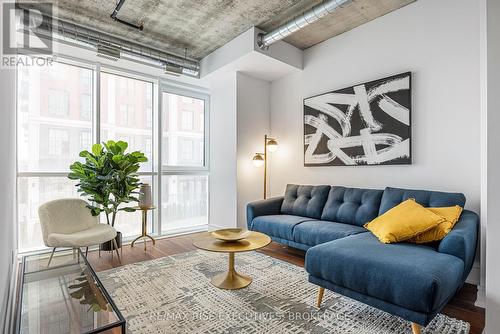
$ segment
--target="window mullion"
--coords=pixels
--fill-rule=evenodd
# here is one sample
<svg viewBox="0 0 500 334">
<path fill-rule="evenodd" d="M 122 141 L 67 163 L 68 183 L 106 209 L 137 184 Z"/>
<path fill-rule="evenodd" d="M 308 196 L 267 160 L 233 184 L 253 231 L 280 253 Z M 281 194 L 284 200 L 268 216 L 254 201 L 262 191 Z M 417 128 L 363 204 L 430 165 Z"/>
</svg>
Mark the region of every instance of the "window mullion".
<svg viewBox="0 0 500 334">
<path fill-rule="evenodd" d="M 94 91 L 95 100 L 94 103 L 94 120 L 93 124 L 94 128 L 93 130 L 94 136 L 94 143 L 100 143 L 101 139 L 101 93 L 100 95 L 101 89 L 101 82 L 100 77 L 101 71 L 101 67 L 100 63 L 97 63 L 95 72 Z"/>
<path fill-rule="evenodd" d="M 157 201 L 156 202 L 157 209 L 156 212 L 157 217 L 155 226 L 156 226 L 157 231 L 155 231 L 158 235 L 162 235 L 162 164 L 163 159 L 162 154 L 162 138 L 163 134 L 162 111 L 162 90 L 159 78 L 156 93 L 157 95 L 155 100 L 156 104 L 156 108 L 152 109 L 157 112 L 156 117 L 157 123 L 156 127 L 157 133 L 157 149 L 156 153 L 157 161 L 157 178 L 156 176 L 157 185 L 155 188 Z"/>
</svg>

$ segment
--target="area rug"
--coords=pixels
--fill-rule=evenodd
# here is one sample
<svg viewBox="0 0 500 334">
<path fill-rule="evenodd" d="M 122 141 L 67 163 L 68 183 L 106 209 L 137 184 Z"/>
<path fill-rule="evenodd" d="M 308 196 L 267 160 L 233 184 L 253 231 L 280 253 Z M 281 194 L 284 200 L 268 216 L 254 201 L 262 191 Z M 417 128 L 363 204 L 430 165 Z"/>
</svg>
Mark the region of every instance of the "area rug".
<svg viewBox="0 0 500 334">
<path fill-rule="evenodd" d="M 261 333 L 276 334 L 280 333 L 391 334 L 411 333 L 410 322 L 326 290 L 321 309 L 316 309 L 315 302 L 318 288 L 307 281 L 307 274 L 303 268 L 281 261 L 260 253 L 254 252 L 236 254 L 236 267 L 238 271 L 252 277 L 253 281 L 247 288 L 230 291 L 217 288 L 211 285 L 210 278 L 227 269 L 227 255 L 200 251 L 195 251 L 129 265 L 99 273 L 99 277 L 127 321 L 127 333 L 137 334 L 156 333 L 243 333 L 254 334 Z M 469 334 L 469 323 L 439 314 L 424 330 L 423 334 Z"/>
</svg>

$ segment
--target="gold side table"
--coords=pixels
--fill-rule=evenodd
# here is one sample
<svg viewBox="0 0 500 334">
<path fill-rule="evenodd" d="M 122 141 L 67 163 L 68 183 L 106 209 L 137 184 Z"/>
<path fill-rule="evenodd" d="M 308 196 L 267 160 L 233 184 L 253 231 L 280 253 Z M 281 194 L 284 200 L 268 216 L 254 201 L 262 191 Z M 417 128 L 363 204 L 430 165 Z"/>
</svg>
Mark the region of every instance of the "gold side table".
<svg viewBox="0 0 500 334">
<path fill-rule="evenodd" d="M 218 288 L 231 290 L 244 288 L 252 282 L 252 278 L 248 276 L 238 273 L 235 269 L 234 261 L 235 257 L 235 253 L 253 251 L 266 246 L 271 242 L 270 237 L 262 233 L 252 231 L 248 236 L 241 240 L 232 242 L 227 242 L 219 240 L 213 237 L 210 232 L 204 233 L 192 241 L 193 245 L 200 249 L 213 252 L 228 253 L 228 271 L 218 274 L 212 278 L 211 283 Z"/>
<path fill-rule="evenodd" d="M 142 238 L 144 238 L 144 251 L 146 251 L 146 241 L 148 238 L 153 241 L 153 245 L 155 245 L 155 239 L 151 236 L 147 234 L 147 215 L 148 211 L 155 209 L 156 207 L 153 206 L 149 207 L 140 207 L 136 206 L 138 207 L 134 207 L 134 209 L 143 211 L 142 212 L 142 235 L 134 239 L 131 244 L 131 247 L 134 247 L 134 243 L 138 240 Z"/>
</svg>

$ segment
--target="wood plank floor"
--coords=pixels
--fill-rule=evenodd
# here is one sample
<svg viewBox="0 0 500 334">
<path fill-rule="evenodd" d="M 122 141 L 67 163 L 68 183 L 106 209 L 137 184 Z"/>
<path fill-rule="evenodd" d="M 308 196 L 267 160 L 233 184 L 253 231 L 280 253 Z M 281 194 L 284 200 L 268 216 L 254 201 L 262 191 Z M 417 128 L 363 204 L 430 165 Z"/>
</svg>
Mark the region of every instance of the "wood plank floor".
<svg viewBox="0 0 500 334">
<path fill-rule="evenodd" d="M 101 271 L 117 267 L 121 265 L 129 264 L 158 258 L 190 251 L 197 249 L 192 244 L 192 240 L 197 234 L 186 235 L 161 239 L 156 241 L 156 245 L 154 247 L 151 242 L 147 242 L 147 251 L 144 250 L 142 241 L 138 243 L 132 248 L 128 245 L 124 246 L 122 256 L 122 263 L 120 264 L 115 253 L 112 259 L 110 253 L 102 252 L 100 259 L 97 251 L 89 252 L 88 258 L 95 271 Z M 484 328 L 485 322 L 485 313 L 484 309 L 474 306 L 477 293 L 476 285 L 466 284 L 444 309 L 443 313 L 449 316 L 469 322 L 471 326 L 470 334 L 481 334 Z M 299 266 L 304 266 L 304 252 L 284 246 L 274 242 L 259 251 L 270 256 L 292 263 Z"/>
</svg>

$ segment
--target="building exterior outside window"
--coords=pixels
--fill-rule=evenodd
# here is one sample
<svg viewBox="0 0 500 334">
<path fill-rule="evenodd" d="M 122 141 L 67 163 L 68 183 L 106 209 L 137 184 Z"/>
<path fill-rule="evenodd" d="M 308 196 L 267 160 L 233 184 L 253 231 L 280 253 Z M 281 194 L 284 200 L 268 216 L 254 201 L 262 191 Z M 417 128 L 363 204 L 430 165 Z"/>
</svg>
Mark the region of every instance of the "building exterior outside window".
<svg viewBox="0 0 500 334">
<path fill-rule="evenodd" d="M 63 129 L 49 129 L 48 152 L 49 155 L 54 156 L 58 156 L 67 155 L 69 152 L 69 138 L 68 131 Z"/>
<path fill-rule="evenodd" d="M 82 69 L 80 75 L 80 80 L 82 87 L 86 90 L 90 90 L 92 87 L 92 81 L 93 77 L 92 72 L 85 70 L 87 69 Z"/>
<path fill-rule="evenodd" d="M 91 150 L 92 142 L 92 135 L 91 131 L 84 131 L 80 132 L 80 151 L 87 150 Z"/>
<path fill-rule="evenodd" d="M 67 116 L 69 112 L 69 96 L 68 92 L 60 90 L 52 89 L 48 93 L 48 110 L 50 114 L 58 116 Z"/>
<path fill-rule="evenodd" d="M 193 160 L 193 151 L 194 151 L 193 147 L 194 141 L 193 141 L 189 139 L 180 139 L 180 143 L 181 159 L 183 161 L 189 162 Z"/>
<path fill-rule="evenodd" d="M 81 108 L 80 106 L 81 112 L 81 119 L 84 120 L 89 120 L 91 119 L 92 111 L 92 96 L 89 94 L 83 94 L 81 97 Z"/>
<path fill-rule="evenodd" d="M 188 110 L 186 111 L 182 111 L 182 116 L 181 129 L 184 130 L 189 130 L 187 131 L 193 130 L 194 114 L 192 111 Z"/>
</svg>

